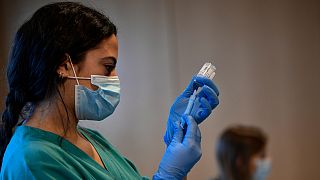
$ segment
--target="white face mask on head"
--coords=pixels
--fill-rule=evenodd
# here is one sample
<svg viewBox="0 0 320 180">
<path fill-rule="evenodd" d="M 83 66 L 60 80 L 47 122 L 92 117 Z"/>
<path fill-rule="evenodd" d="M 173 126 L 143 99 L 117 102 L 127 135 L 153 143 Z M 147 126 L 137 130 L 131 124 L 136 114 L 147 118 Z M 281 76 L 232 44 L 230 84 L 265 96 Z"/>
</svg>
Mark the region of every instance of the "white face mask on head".
<svg viewBox="0 0 320 180">
<path fill-rule="evenodd" d="M 256 165 L 256 169 L 253 175 L 252 180 L 266 180 L 266 178 L 270 172 L 271 168 L 271 159 L 269 158 L 265 158 L 263 159 L 257 159 L 255 162 Z"/>
<path fill-rule="evenodd" d="M 88 120 L 99 121 L 103 120 L 112 114 L 119 103 L 120 99 L 120 81 L 118 76 L 111 76 L 93 75 L 92 74 L 90 78 L 86 77 L 77 77 L 71 59 L 69 59 L 75 76 L 68 76 L 68 78 L 76 79 L 77 83 L 75 86 L 75 109 L 78 120 Z M 93 90 L 89 89 L 84 86 L 80 85 L 78 79 L 91 80 L 91 83 L 99 88 L 97 90 Z"/>
</svg>

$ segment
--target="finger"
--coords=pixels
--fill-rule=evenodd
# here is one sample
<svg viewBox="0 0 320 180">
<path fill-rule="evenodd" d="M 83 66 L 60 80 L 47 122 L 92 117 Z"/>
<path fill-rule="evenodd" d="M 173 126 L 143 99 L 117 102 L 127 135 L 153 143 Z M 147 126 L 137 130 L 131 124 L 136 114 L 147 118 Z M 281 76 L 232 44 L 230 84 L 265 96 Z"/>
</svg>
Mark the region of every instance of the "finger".
<svg viewBox="0 0 320 180">
<path fill-rule="evenodd" d="M 202 135 L 201 137 L 201 132 L 199 128 L 197 128 L 196 139 L 196 140 L 200 147 L 201 147 L 201 139 Z"/>
<path fill-rule="evenodd" d="M 197 87 L 201 86 L 201 87 L 205 85 L 209 86 L 212 90 L 213 88 L 213 90 L 218 97 L 219 95 L 219 91 L 217 87 L 214 83 L 213 80 L 210 79 L 202 76 L 197 76 L 194 78 L 197 83 L 195 83 L 199 86 Z"/>
<path fill-rule="evenodd" d="M 193 76 L 193 77 L 189 84 L 183 92 L 182 94 L 183 96 L 188 98 L 193 94 L 194 90 L 195 90 L 199 87 L 199 83 L 196 82 L 196 76 Z"/>
<path fill-rule="evenodd" d="M 213 109 L 219 104 L 219 100 L 217 95 L 213 89 L 206 85 L 204 85 L 201 90 L 198 94 L 197 96 L 200 97 L 202 97 L 206 98 L 209 103 L 211 107 L 211 109 Z"/>
<path fill-rule="evenodd" d="M 199 129 L 197 124 L 193 118 L 192 116 L 183 116 L 183 119 L 184 117 L 187 124 L 187 131 L 183 141 L 183 144 L 189 144 L 195 141 L 196 140 L 198 140 L 197 136 L 198 132 L 198 128 Z"/>
<path fill-rule="evenodd" d="M 180 126 L 180 122 L 179 123 L 178 121 L 173 123 L 174 125 L 174 131 L 173 138 L 170 144 L 173 143 L 181 143 L 183 138 L 183 132 L 181 127 Z"/>
<path fill-rule="evenodd" d="M 196 113 L 195 118 L 197 123 L 199 124 L 203 121 L 210 115 L 212 111 L 211 106 L 207 100 L 203 97 L 201 98 L 200 99 L 200 108 Z"/>
<path fill-rule="evenodd" d="M 166 131 L 164 136 L 163 139 L 166 145 L 167 145 L 168 147 L 171 142 L 173 137 L 174 131 L 174 125 L 171 119 L 168 119 Z"/>
</svg>

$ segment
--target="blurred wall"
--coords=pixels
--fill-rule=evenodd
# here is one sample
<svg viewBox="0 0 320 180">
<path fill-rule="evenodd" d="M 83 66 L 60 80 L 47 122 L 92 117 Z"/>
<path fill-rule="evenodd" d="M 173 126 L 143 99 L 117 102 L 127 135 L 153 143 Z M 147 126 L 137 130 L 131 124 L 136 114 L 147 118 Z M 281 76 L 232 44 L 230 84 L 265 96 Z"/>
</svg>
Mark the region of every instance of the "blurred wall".
<svg viewBox="0 0 320 180">
<path fill-rule="evenodd" d="M 218 136 L 226 126 L 236 123 L 252 124 L 262 127 L 269 135 L 269 153 L 273 160 L 273 167 L 269 180 L 280 180 L 320 179 L 317 169 L 320 156 L 316 153 L 320 152 L 320 115 L 318 102 L 320 102 L 320 43 L 320 2 L 313 0 L 240 0 L 201 0 L 197 1 L 185 0 L 145 0 L 97 1 L 87 0 L 82 2 L 93 7 L 97 7 L 111 18 L 119 28 L 120 56 L 118 69 L 122 87 L 121 102 L 114 115 L 102 122 L 85 122 L 81 124 L 97 129 L 114 144 L 130 159 L 136 164 L 142 174 L 150 176 L 156 169 L 165 148 L 162 142 L 168 111 L 174 99 L 188 83 L 192 75 L 198 72 L 204 62 L 213 61 L 217 68 L 217 75 L 215 81 L 219 87 L 221 104 L 201 127 L 203 137 L 202 141 L 203 155 L 200 161 L 189 174 L 189 179 L 208 179 L 217 175 L 217 168 L 214 156 L 214 145 Z M 36 0 L 30 1 L 12 0 L 2 2 L 1 8 L 0 49 L 1 56 L 0 67 L 3 75 L 8 51 L 15 31 L 36 9 L 51 1 L 47 0 Z M 3 76 L 0 76 L 1 100 L 3 105 L 6 84 Z"/>
<path fill-rule="evenodd" d="M 320 179 L 320 175 L 317 173 L 318 167 L 320 147 L 320 115 L 318 103 L 320 99 L 320 2 L 313 0 L 302 1 L 284 0 L 265 1 L 253 0 L 202 1 L 178 0 L 175 4 L 175 23 L 176 28 L 178 72 L 181 91 L 190 78 L 190 72 L 195 72 L 208 58 L 212 58 L 217 68 L 216 82 L 220 86 L 221 96 L 221 103 L 214 115 L 202 125 L 203 143 L 204 154 L 201 161 L 193 170 L 192 179 L 200 176 L 205 178 L 216 173 L 217 168 L 214 163 L 213 148 L 218 134 L 228 125 L 238 122 L 260 126 L 270 135 L 269 151 L 273 160 L 273 167 L 270 179 L 279 180 Z"/>
</svg>

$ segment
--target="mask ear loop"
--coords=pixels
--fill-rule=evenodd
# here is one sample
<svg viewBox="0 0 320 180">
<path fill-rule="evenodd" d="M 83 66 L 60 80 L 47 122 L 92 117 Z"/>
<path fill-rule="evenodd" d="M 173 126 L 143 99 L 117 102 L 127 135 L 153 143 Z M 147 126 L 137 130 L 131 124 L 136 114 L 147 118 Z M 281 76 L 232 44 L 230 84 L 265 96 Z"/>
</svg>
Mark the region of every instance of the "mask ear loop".
<svg viewBox="0 0 320 180">
<path fill-rule="evenodd" d="M 70 62 L 74 75 L 78 85 L 80 85 L 79 82 L 78 78 L 75 71 L 72 61 L 71 62 L 71 58 L 67 53 L 67 57 Z"/>
</svg>

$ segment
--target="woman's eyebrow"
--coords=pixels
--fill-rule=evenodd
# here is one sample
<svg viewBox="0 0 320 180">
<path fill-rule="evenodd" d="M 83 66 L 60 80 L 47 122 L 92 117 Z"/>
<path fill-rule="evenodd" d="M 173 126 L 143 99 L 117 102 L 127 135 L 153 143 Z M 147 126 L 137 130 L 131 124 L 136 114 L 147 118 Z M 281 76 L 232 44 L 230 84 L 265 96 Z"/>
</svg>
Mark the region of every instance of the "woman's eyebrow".
<svg viewBox="0 0 320 180">
<path fill-rule="evenodd" d="M 104 57 L 100 59 L 108 63 L 112 63 L 114 65 L 118 64 L 117 63 L 117 59 L 115 57 L 112 56 L 108 57 Z"/>
</svg>

